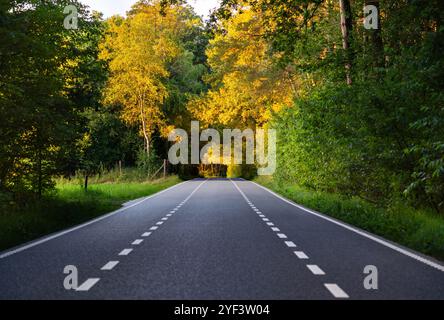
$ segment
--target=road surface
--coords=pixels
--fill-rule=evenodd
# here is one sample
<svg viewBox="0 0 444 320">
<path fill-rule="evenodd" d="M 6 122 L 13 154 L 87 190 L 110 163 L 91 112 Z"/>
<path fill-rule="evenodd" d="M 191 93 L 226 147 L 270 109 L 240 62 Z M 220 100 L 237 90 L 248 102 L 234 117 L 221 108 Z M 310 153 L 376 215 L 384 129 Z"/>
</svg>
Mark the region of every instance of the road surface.
<svg viewBox="0 0 444 320">
<path fill-rule="evenodd" d="M 36 241 L 0 254 L 0 299 L 164 299 L 168 300 L 197 299 L 259 300 L 298 299 L 444 299 L 444 267 L 440 263 L 377 237 L 296 205 L 251 182 L 239 180 L 193 180 L 176 186 L 149 198 L 134 202 L 118 211 L 86 224 Z M 67 290 L 64 286 L 65 279 L 64 268 L 70 264 L 78 269 L 78 285 L 76 290 Z M 376 266 L 378 273 L 377 290 L 366 290 L 364 283 L 366 266 Z"/>
</svg>

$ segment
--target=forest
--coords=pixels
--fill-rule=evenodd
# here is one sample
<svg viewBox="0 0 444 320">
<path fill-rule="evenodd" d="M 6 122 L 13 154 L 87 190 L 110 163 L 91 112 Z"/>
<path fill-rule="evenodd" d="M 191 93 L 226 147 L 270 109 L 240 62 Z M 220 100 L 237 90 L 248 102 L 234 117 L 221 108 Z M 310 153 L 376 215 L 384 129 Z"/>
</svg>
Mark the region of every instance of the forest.
<svg viewBox="0 0 444 320">
<path fill-rule="evenodd" d="M 444 256 L 444 2 L 438 0 L 223 0 L 208 20 L 202 20 L 184 0 L 141 0 L 126 15 L 106 19 L 79 2 L 60 0 L 7 0 L 0 3 L 0 198 L 1 206 L 0 221 L 9 221 L 26 210 L 48 210 L 49 202 L 71 182 L 82 192 L 88 192 L 88 176 L 92 184 L 105 177 L 123 182 L 142 183 L 152 179 L 168 155 L 168 134 L 175 128 L 190 130 L 191 120 L 198 120 L 203 128 L 275 129 L 277 133 L 277 169 L 273 177 L 255 177 L 256 166 L 231 165 L 215 170 L 213 166 L 168 166 L 168 172 L 184 179 L 222 175 L 254 179 L 306 205 L 436 256 Z M 66 5 L 74 5 L 78 10 L 78 29 L 64 28 Z M 20 239 L 46 232 L 47 227 L 33 232 L 23 218 L 10 230 L 25 229 Z M 375 7 L 377 28 L 365 29 L 365 6 Z M 114 203 L 98 210 L 102 213 L 114 207 Z M 59 221 L 61 213 L 53 209 Z M 70 223 L 79 222 L 79 218 L 72 218 Z"/>
</svg>

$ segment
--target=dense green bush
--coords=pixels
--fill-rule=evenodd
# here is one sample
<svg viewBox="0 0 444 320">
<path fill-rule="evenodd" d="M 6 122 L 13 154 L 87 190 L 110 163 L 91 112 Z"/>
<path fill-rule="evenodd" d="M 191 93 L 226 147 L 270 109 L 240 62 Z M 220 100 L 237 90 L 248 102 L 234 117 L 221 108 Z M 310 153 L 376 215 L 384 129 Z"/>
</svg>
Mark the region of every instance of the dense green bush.
<svg viewBox="0 0 444 320">
<path fill-rule="evenodd" d="M 154 149 L 151 150 L 149 154 L 147 154 L 145 150 L 144 151 L 143 149 L 139 151 L 136 164 L 139 169 L 146 173 L 147 176 L 151 176 L 157 173 L 162 164 L 162 160 L 160 160 L 156 153 Z"/>
<path fill-rule="evenodd" d="M 408 5 L 401 3 L 381 7 L 384 12 L 381 40 L 384 51 L 376 52 L 369 49 L 365 33 L 360 29 L 355 30 L 352 44 L 353 48 L 352 85 L 346 85 L 343 77 L 339 77 L 336 71 L 345 69 L 339 53 L 331 52 L 325 64 L 319 63 L 318 69 L 311 71 L 311 75 L 318 80 L 317 85 L 309 88 L 296 99 L 293 107 L 285 109 L 274 116 L 273 125 L 278 131 L 278 168 L 276 176 L 277 181 L 294 183 L 315 190 L 333 192 L 348 196 L 358 196 L 383 206 L 400 199 L 416 207 L 427 207 L 439 212 L 444 212 L 444 81 L 444 27 L 434 24 L 443 18 L 442 4 L 419 1 Z M 314 51 L 319 45 L 315 41 L 324 41 L 327 46 L 330 29 L 321 24 L 318 29 L 309 34 L 303 45 Z M 294 51 L 295 56 L 305 57 L 307 51 Z M 309 63 L 316 66 L 316 59 Z"/>
<path fill-rule="evenodd" d="M 228 165 L 227 172 L 227 178 L 240 178 L 242 175 L 242 167 L 241 165 L 237 165 L 231 164 L 232 165 Z"/>
</svg>

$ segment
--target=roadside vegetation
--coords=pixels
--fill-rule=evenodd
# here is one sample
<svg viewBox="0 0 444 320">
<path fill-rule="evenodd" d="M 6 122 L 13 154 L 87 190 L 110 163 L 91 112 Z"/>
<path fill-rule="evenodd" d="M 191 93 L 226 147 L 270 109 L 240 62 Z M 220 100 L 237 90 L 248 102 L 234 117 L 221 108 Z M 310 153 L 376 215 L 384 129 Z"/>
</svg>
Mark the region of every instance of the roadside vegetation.
<svg viewBox="0 0 444 320">
<path fill-rule="evenodd" d="M 172 176 L 151 181 L 143 178 L 143 173 L 135 169 L 125 169 L 122 174 L 116 171 L 107 172 L 101 176 L 97 175 L 92 177 L 87 191 L 85 191 L 82 177 L 75 177 L 71 179 L 57 179 L 56 189 L 39 200 L 16 203 L 11 199 L 1 202 L 0 213 L 0 251 L 43 236 L 77 225 L 118 209 L 126 202 L 153 194 L 176 184 L 180 181 L 176 176 Z"/>
<path fill-rule="evenodd" d="M 395 202 L 386 207 L 381 207 L 357 197 L 348 197 L 301 187 L 295 184 L 278 183 L 270 177 L 259 177 L 254 181 L 306 207 L 322 213 L 405 246 L 444 261 L 444 219 L 431 209 L 415 209 L 401 202 Z"/>
<path fill-rule="evenodd" d="M 177 183 L 180 179 L 173 177 L 152 181 L 153 176 L 163 175 L 162 165 L 167 157 L 168 144 L 164 136 L 174 127 L 183 127 L 191 118 L 185 107 L 188 100 L 206 88 L 200 77 L 206 71 L 204 51 L 207 41 L 203 23 L 190 6 L 181 4 L 162 7 L 159 1 L 139 1 L 125 17 L 117 16 L 104 20 L 100 13 L 93 12 L 79 1 L 70 1 L 78 10 L 78 29 L 69 30 L 64 27 L 66 0 L 19 0 L 1 2 L 0 7 L 0 173 L 0 250 L 7 248 L 80 223 L 117 209 L 126 201 L 149 195 Z"/>
</svg>

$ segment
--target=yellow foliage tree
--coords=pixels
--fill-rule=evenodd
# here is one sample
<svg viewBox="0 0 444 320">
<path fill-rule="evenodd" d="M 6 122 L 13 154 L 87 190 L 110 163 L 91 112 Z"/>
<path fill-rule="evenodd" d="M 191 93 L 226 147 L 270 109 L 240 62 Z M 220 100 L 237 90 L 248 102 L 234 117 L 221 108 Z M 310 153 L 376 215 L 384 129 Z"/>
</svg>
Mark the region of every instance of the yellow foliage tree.
<svg viewBox="0 0 444 320">
<path fill-rule="evenodd" d="M 150 154 L 151 138 L 155 131 L 165 132 L 168 125 L 162 110 L 162 106 L 169 93 L 163 81 L 169 76 L 167 65 L 182 53 L 178 39 L 187 22 L 183 17 L 183 6 L 171 6 L 165 9 L 164 15 L 160 13 L 161 9 L 159 2 L 139 2 L 133 8 L 127 18 L 113 17 L 106 22 L 108 26 L 106 35 L 101 47 L 101 58 L 109 62 L 110 76 L 105 92 L 105 102 L 109 104 L 118 104 L 122 106 L 122 119 L 130 125 L 139 125 L 141 134 L 144 139 L 146 152 Z"/>
<path fill-rule="evenodd" d="M 291 105 L 294 92 L 291 77 L 287 71 L 277 68 L 273 62 L 274 57 L 269 54 L 269 45 L 263 36 L 263 25 L 261 19 L 261 14 L 253 11 L 248 6 L 244 6 L 230 18 L 221 22 L 224 32 L 219 33 L 210 42 L 209 48 L 207 49 L 208 63 L 212 72 L 206 79 L 211 85 L 212 89 L 204 95 L 191 101 L 188 106 L 191 113 L 202 122 L 207 125 L 216 125 L 238 127 L 249 127 L 264 126 L 270 119 L 273 111 L 277 111 L 286 106 Z"/>
</svg>

